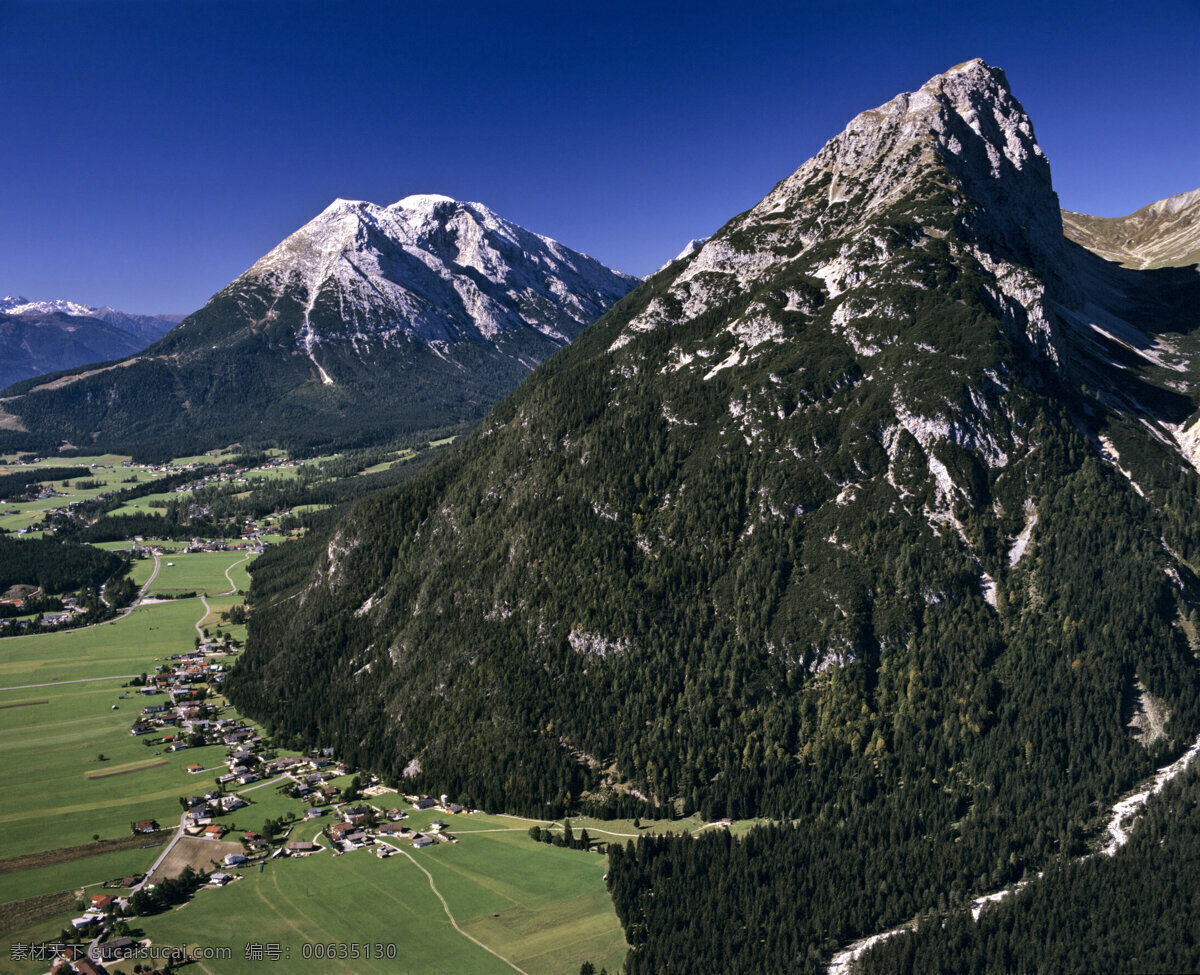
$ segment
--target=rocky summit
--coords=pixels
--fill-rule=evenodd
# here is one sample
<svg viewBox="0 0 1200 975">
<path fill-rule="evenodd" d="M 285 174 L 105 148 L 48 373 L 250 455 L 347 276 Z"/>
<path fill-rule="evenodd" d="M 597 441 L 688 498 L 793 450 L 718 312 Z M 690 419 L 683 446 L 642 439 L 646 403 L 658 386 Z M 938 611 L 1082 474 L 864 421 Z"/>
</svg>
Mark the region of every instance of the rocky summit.
<svg viewBox="0 0 1200 975">
<path fill-rule="evenodd" d="M 1200 733 L 1200 665 L 1194 652 L 1200 483 L 1187 445 L 1196 411 L 1196 269 L 1144 271 L 1118 267 L 1066 239 L 1048 162 L 1002 71 L 975 59 L 861 115 L 759 203 L 651 277 L 499 404 L 446 461 L 396 491 L 364 503 L 325 540 L 312 571 L 288 571 L 286 550 L 259 561 L 247 654 L 228 684 L 237 705 L 296 741 L 328 743 L 411 792 L 437 788 L 525 815 L 761 816 L 785 823 L 738 843 L 646 843 L 614 866 L 610 887 L 632 945 L 629 972 L 810 970 L 840 944 L 952 906 L 1086 850 L 1098 812 Z M 1147 711 L 1172 716 L 1155 732 L 1133 719 Z"/>
<path fill-rule="evenodd" d="M 418 195 L 389 206 L 339 200 L 257 262 L 159 343 L 103 370 L 87 370 L 26 384 L 0 403 L 13 445 L 76 445 L 158 456 L 232 443 L 343 446 L 456 429 L 476 419 L 535 366 L 570 341 L 637 281 L 607 268 L 594 259 L 502 219 L 480 203 L 460 203 L 443 196 Z"/>
</svg>

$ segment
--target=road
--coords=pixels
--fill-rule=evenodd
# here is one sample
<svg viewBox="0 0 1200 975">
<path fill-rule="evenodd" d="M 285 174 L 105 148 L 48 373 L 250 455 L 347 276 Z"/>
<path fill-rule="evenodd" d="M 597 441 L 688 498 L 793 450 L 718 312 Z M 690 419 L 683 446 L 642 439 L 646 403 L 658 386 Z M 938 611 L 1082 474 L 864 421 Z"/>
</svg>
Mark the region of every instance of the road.
<svg viewBox="0 0 1200 975">
<path fill-rule="evenodd" d="M 185 824 L 187 815 L 186 811 L 181 814 L 178 828 L 175 834 L 168 843 L 162 852 L 147 871 L 141 882 L 131 889 L 131 894 L 140 889 L 168 855 L 181 837 L 185 835 Z"/>
</svg>

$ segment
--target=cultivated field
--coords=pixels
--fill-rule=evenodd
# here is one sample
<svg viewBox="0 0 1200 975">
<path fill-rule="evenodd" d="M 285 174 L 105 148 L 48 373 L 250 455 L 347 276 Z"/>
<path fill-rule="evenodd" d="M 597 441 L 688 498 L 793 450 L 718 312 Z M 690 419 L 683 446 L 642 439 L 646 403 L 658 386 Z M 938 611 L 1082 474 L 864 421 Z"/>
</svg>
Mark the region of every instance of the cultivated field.
<svg viewBox="0 0 1200 975">
<path fill-rule="evenodd" d="M 172 595 L 189 591 L 210 596 L 229 592 L 230 584 L 224 573 L 227 568 L 236 588 L 248 588 L 248 579 L 243 566 L 233 569 L 234 564 L 246 562 L 246 552 L 232 551 L 225 552 L 178 553 L 160 558 L 159 573 L 149 591 L 150 596 L 161 594 Z"/>
<path fill-rule="evenodd" d="M 211 840 L 198 837 L 183 837 L 178 841 L 148 879 L 153 884 L 165 879 L 178 877 L 188 865 L 198 872 L 210 872 L 218 868 L 213 863 L 220 864 L 226 855 L 242 853 L 243 849 L 241 842 Z"/>
</svg>

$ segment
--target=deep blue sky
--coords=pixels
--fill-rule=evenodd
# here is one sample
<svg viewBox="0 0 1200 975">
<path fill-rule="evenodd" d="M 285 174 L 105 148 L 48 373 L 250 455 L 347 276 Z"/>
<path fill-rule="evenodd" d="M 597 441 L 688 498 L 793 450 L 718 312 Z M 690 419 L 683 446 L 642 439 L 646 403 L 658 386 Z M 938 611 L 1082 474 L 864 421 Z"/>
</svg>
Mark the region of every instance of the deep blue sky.
<svg viewBox="0 0 1200 975">
<path fill-rule="evenodd" d="M 67 298 L 139 312 L 189 312 L 337 197 L 388 203 L 417 191 L 485 202 L 499 214 L 631 273 L 644 274 L 758 200 L 860 112 L 976 55 L 1005 69 L 1051 162 L 1060 200 L 1068 208 L 1111 217 L 1200 185 L 1200 0 L 1129 2 L 805 2 L 405 3 L 220 0 L 0 0 L 0 294 Z"/>
</svg>

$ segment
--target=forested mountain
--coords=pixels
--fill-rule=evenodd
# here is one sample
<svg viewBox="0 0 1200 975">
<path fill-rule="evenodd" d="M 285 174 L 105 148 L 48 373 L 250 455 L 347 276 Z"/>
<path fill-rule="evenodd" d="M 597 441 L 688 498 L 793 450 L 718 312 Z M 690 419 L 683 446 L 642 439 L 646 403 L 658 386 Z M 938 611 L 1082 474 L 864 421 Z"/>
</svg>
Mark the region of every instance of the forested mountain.
<svg viewBox="0 0 1200 975">
<path fill-rule="evenodd" d="M 409 788 L 456 793 L 462 801 L 542 815 L 644 799 L 643 815 L 765 816 L 780 822 L 746 840 L 648 841 L 614 862 L 609 881 L 631 944 L 630 971 L 793 971 L 819 968 L 840 944 L 948 905 L 1084 850 L 1105 806 L 1200 732 L 1200 668 L 1193 647 L 1200 527 L 1194 352 L 1200 277 L 1194 268 L 1141 271 L 1118 267 L 1066 239 L 1047 161 L 1002 71 L 972 60 L 861 116 L 755 206 L 647 281 L 508 397 L 439 465 L 396 491 L 366 502 L 338 527 L 312 572 L 288 571 L 284 553 L 255 578 L 249 649 L 227 686 L 239 705 L 286 737 L 326 744 Z M 1160 731 L 1137 719 L 1149 707 L 1171 716 Z"/>
<path fill-rule="evenodd" d="M 113 449 L 148 457 L 171 456 L 238 442 L 307 448 L 351 446 L 451 429 L 477 420 L 536 365 L 572 339 L 632 287 L 636 279 L 608 269 L 595 260 L 504 220 L 482 205 L 423 194 L 387 206 L 340 200 L 283 242 L 145 353 L 110 365 L 23 383 L 0 402 L 0 446 L 55 447 L 64 441 L 91 449 Z"/>
</svg>

